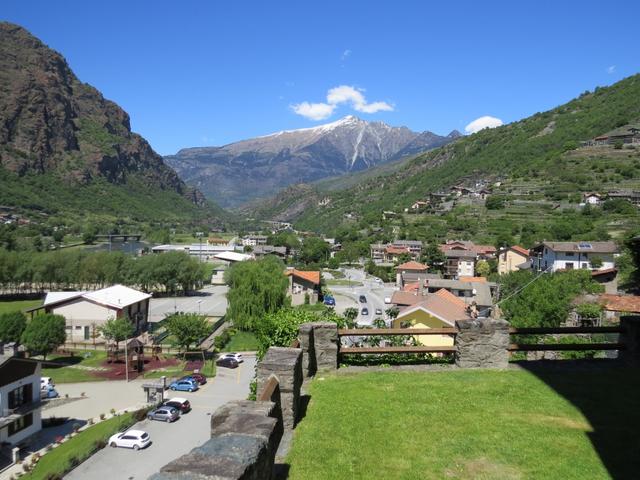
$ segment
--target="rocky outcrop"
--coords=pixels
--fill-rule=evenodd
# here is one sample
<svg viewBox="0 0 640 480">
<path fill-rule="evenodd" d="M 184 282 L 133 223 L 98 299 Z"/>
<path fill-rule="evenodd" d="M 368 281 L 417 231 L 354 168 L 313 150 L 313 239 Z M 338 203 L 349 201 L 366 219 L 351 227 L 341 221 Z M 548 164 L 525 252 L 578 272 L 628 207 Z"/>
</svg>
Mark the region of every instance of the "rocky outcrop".
<svg viewBox="0 0 640 480">
<path fill-rule="evenodd" d="M 0 136 L 0 167 L 19 175 L 54 173 L 62 180 L 84 184 L 100 177 L 114 184 L 125 184 L 132 175 L 150 187 L 181 194 L 195 204 L 204 205 L 204 197 L 194 189 L 186 185 L 141 136 L 131 132 L 129 115 L 113 102 L 106 99 L 94 88 L 78 80 L 62 56 L 49 48 L 20 26 L 2 22 L 0 26 Z"/>
</svg>

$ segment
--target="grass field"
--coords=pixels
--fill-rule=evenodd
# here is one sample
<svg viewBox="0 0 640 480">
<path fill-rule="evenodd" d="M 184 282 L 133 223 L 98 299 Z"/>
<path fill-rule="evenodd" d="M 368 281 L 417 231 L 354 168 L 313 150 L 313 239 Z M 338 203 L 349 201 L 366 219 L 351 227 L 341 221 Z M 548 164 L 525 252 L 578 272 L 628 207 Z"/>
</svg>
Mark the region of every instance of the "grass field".
<svg viewBox="0 0 640 480">
<path fill-rule="evenodd" d="M 287 459 L 291 467 L 289 479 L 501 479 L 580 479 L 637 478 L 640 462 L 637 452 L 640 412 L 636 407 L 640 392 L 640 377 L 638 370 L 621 370 L 560 372 L 537 374 L 518 370 L 502 371 L 379 372 L 316 378 L 310 386 L 311 399 L 306 416 L 296 428 L 292 449 Z"/>
<path fill-rule="evenodd" d="M 59 367 L 46 366 L 42 368 L 42 376 L 52 377 L 55 383 L 70 383 L 94 381 L 100 381 L 105 379 L 91 374 L 91 371 L 82 367 L 98 367 L 106 358 L 106 352 L 98 350 L 89 350 L 85 351 L 75 351 L 72 356 L 66 356 L 54 355 L 47 359 L 47 362 L 59 363 Z"/>
<path fill-rule="evenodd" d="M 41 305 L 43 300 L 20 300 L 18 301 L 0 301 L 0 314 L 16 311 L 20 311 L 29 308 Z"/>
<path fill-rule="evenodd" d="M 111 435 L 127 428 L 134 423 L 133 417 L 132 413 L 127 413 L 99 423 L 81 432 L 71 439 L 43 456 L 36 465 L 33 471 L 26 475 L 19 478 L 27 480 L 45 480 L 49 478 L 62 478 L 62 475 L 70 470 L 70 462 L 72 458 L 76 459 L 80 462 L 89 457 L 96 449 L 96 442 L 102 441 L 106 442 Z M 58 473 L 58 477 L 51 476 Z"/>
<path fill-rule="evenodd" d="M 226 352 L 251 351 L 258 351 L 258 342 L 256 337 L 254 333 L 250 332 L 242 331 L 238 331 L 232 337 L 228 344 L 222 350 Z"/>
</svg>

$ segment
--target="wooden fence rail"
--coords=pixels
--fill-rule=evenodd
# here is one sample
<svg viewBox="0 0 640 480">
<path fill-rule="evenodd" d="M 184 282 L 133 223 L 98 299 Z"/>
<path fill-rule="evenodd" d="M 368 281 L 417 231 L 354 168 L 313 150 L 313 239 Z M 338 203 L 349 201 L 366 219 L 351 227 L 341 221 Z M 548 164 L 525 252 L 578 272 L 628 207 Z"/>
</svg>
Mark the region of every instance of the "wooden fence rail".
<svg viewBox="0 0 640 480">
<path fill-rule="evenodd" d="M 601 350 L 622 350 L 626 349 L 626 345 L 623 343 L 617 343 L 612 342 L 608 343 L 583 343 L 561 344 L 510 344 L 508 350 L 512 352 L 517 351 L 578 351 Z"/>
<path fill-rule="evenodd" d="M 444 335 L 442 334 L 454 335 L 458 333 L 458 329 L 451 327 L 445 328 L 435 328 L 431 329 L 427 328 L 423 329 L 415 328 L 400 328 L 378 329 L 338 329 L 338 336 L 378 336 L 401 335 L 405 336 L 428 335 Z"/>
</svg>

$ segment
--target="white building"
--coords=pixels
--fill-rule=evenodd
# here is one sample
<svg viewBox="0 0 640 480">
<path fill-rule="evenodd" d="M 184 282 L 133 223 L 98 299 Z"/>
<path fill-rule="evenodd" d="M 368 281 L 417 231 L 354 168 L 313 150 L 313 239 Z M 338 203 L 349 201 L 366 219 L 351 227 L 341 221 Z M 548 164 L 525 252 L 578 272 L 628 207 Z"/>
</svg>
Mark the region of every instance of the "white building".
<svg viewBox="0 0 640 480">
<path fill-rule="evenodd" d="M 602 197 L 600 194 L 593 192 L 588 192 L 590 193 L 585 193 L 583 196 L 584 203 L 590 205 L 597 206 L 601 204 L 602 202 Z"/>
<path fill-rule="evenodd" d="M 67 342 L 89 342 L 100 337 L 99 328 L 112 318 L 128 317 L 134 325 L 136 334 L 142 333 L 147 327 L 150 294 L 138 291 L 122 285 L 117 285 L 91 292 L 48 292 L 43 305 L 27 310 L 32 313 L 41 310 L 50 313 L 62 315 L 66 320 Z"/>
<path fill-rule="evenodd" d="M 40 392 L 40 377 L 41 368 L 39 362 L 14 357 L 0 356 L 0 443 L 18 444 L 41 429 Z"/>
<path fill-rule="evenodd" d="M 261 235 L 248 235 L 242 238 L 242 245 L 245 246 L 249 246 L 266 245 L 267 243 L 267 236 Z"/>
<path fill-rule="evenodd" d="M 618 254 L 618 248 L 615 242 L 610 241 L 602 242 L 544 242 L 534 247 L 531 251 L 532 269 L 539 271 L 549 271 L 554 272 L 560 270 L 582 269 L 595 270 L 603 270 L 615 268 L 615 258 Z M 595 259 L 598 266 L 592 265 Z"/>
<path fill-rule="evenodd" d="M 475 263 L 478 256 L 475 251 L 465 250 L 446 250 L 444 254 L 446 258 L 445 267 L 445 275 L 450 278 L 469 277 L 475 277 Z"/>
</svg>

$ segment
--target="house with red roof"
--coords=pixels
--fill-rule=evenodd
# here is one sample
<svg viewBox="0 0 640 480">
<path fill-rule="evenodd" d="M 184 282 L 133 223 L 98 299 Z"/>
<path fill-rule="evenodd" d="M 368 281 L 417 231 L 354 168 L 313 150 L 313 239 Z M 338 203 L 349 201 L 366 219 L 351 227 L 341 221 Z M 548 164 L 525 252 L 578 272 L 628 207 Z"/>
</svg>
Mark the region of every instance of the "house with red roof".
<svg viewBox="0 0 640 480">
<path fill-rule="evenodd" d="M 498 273 L 501 275 L 522 269 L 530 266 L 530 257 L 529 250 L 526 249 L 517 245 L 515 245 L 505 249 L 501 249 L 498 258 Z"/>
<path fill-rule="evenodd" d="M 291 297 L 292 301 L 292 305 L 300 305 L 305 303 L 305 299 L 308 295 L 309 303 L 314 304 L 318 302 L 321 294 L 321 275 L 319 271 L 303 271 L 292 268 L 289 268 L 283 273 L 288 277 L 289 281 L 288 293 Z"/>
</svg>

